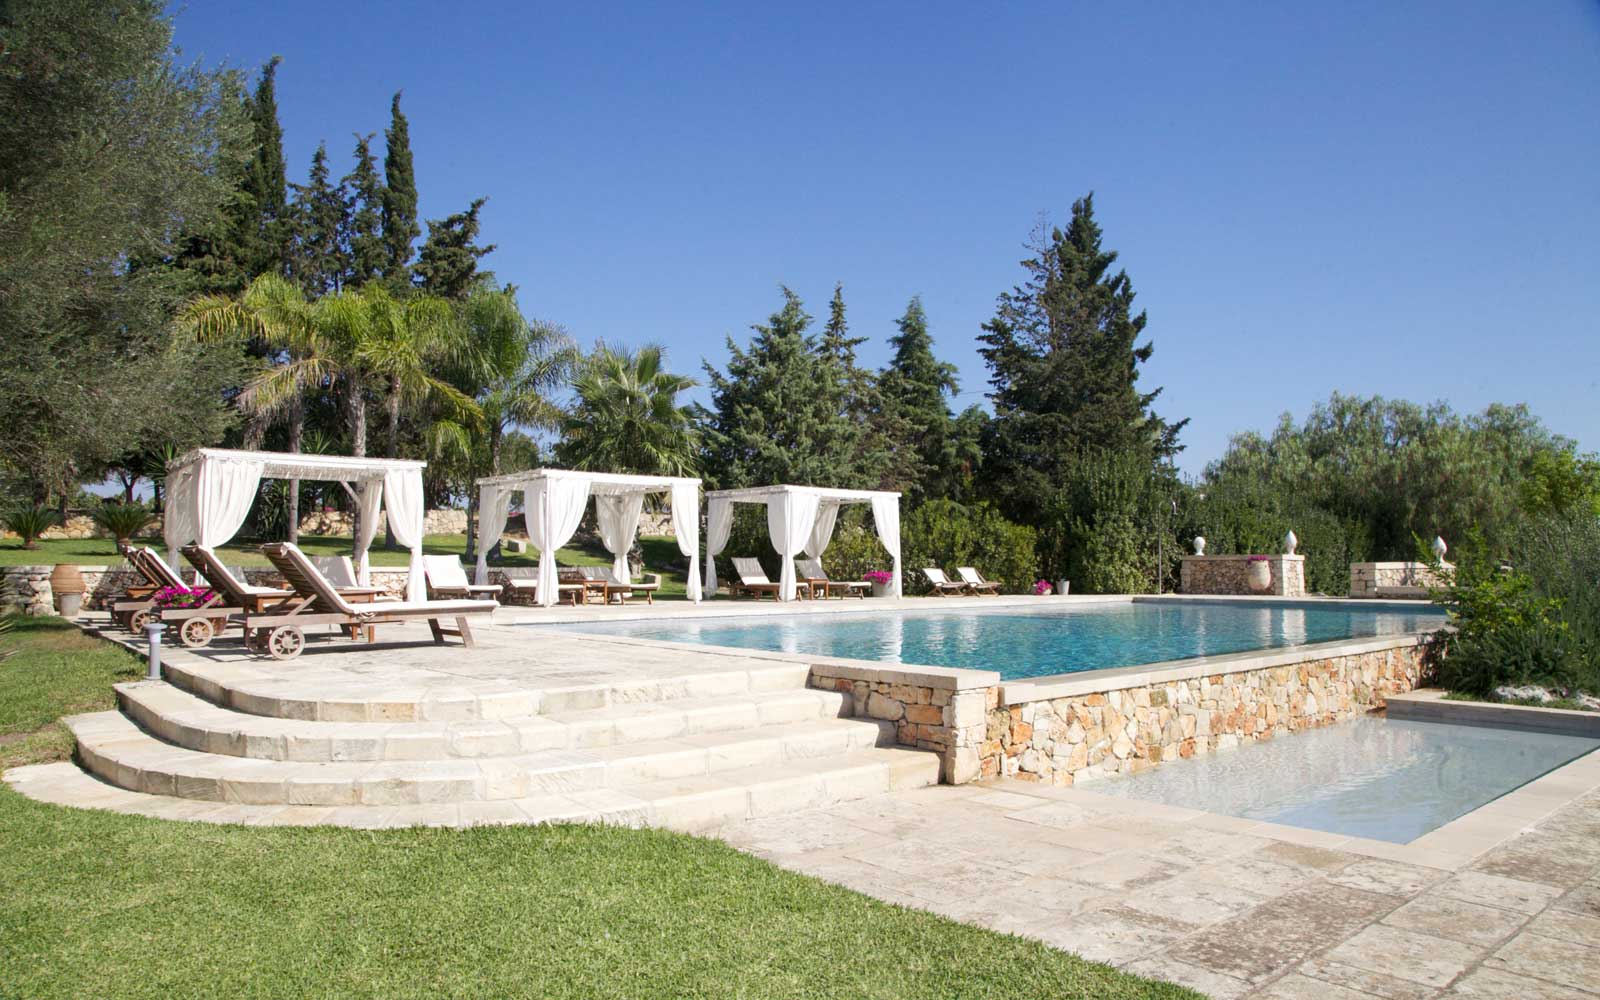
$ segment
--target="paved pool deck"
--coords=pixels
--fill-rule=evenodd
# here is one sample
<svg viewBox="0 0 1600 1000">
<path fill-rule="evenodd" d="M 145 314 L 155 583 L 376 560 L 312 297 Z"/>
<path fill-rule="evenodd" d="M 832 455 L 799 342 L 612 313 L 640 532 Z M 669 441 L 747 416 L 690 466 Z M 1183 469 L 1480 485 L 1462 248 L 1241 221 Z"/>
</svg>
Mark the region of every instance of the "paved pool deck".
<svg viewBox="0 0 1600 1000">
<path fill-rule="evenodd" d="M 1040 941 L 1135 973 L 1187 985 L 1215 998 L 1354 1000 L 1370 998 L 1496 997 L 1576 1000 L 1600 994 L 1600 760 L 1597 751 L 1525 787 L 1513 833 L 1482 851 L 1470 830 L 1464 841 L 1393 845 L 1012 780 L 956 787 L 941 786 L 726 828 L 719 833 L 727 842 L 786 867 L 893 902 Z"/>
</svg>

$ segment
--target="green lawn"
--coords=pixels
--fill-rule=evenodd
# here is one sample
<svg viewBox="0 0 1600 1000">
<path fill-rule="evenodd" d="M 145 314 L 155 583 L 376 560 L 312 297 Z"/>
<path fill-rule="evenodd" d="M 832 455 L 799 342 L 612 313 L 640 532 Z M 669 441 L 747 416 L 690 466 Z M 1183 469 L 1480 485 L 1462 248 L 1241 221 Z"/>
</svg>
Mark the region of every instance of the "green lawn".
<svg viewBox="0 0 1600 1000">
<path fill-rule="evenodd" d="M 121 562 L 112 539 L 50 539 L 38 541 L 36 550 L 24 550 L 19 539 L 0 540 L 0 566 L 67 563 L 103 565 Z M 641 537 L 646 571 L 662 573 L 662 587 L 656 598 L 681 599 L 685 596 L 685 573 L 668 569 L 683 560 L 674 537 Z M 350 536 L 301 536 L 298 545 L 310 555 L 349 555 L 352 544 Z M 233 542 L 219 549 L 228 565 L 268 565 L 256 542 Z M 609 565 L 613 558 L 601 547 L 586 548 L 569 547 L 558 550 L 558 561 L 564 565 Z M 466 546 L 465 534 L 427 535 L 423 547 L 428 554 L 464 554 Z M 403 549 L 383 549 L 381 535 L 369 554 L 373 566 L 406 566 L 410 555 Z M 535 554 L 515 555 L 507 553 L 496 565 L 536 567 Z M 164 552 L 164 545 L 157 539 L 141 539 L 140 544 L 149 544 Z"/>
<path fill-rule="evenodd" d="M 1196 994 L 1165 984 L 1153 984 L 1030 942 L 890 905 L 783 870 L 714 841 L 658 831 L 582 826 L 380 831 L 227 827 L 161 821 L 39 804 L 0 788 L 0 997 L 172 997 L 973 997 L 1194 998 Z M 0 768 L 66 756 L 71 744 L 53 726 L 57 713 L 111 707 L 111 682 L 140 672 L 136 658 L 54 619 L 31 619 L 11 635 L 20 652 L 0 664 Z"/>
</svg>

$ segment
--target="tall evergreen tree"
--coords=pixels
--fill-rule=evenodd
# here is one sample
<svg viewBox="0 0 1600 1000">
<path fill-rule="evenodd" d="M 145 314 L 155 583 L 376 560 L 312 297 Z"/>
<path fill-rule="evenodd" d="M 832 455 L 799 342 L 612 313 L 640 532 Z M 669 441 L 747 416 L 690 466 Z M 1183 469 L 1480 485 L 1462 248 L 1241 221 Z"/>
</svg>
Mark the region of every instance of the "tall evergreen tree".
<svg viewBox="0 0 1600 1000">
<path fill-rule="evenodd" d="M 705 367 L 712 392 L 713 410 L 699 409 L 704 444 L 703 475 L 717 488 L 783 483 L 862 487 L 875 486 L 856 465 L 856 442 L 859 429 L 841 409 L 842 387 L 838 367 L 822 353 L 817 339 L 806 332 L 812 320 L 798 296 L 785 286 L 783 307 L 763 325 L 753 325 L 754 335 L 747 350 L 727 339 L 730 357 L 725 374 L 708 363 Z"/>
<path fill-rule="evenodd" d="M 378 176 L 370 145 L 372 136 L 356 134 L 355 167 L 340 183 L 349 189 L 348 230 L 344 241 L 349 253 L 348 286 L 358 287 L 376 278 L 383 272 L 388 258 L 383 237 L 382 212 L 384 201 L 384 187 Z"/>
<path fill-rule="evenodd" d="M 893 420 L 898 438 L 895 443 L 900 488 L 909 494 L 913 504 L 930 495 L 926 484 L 940 472 L 951 431 L 951 417 L 945 397 L 959 391 L 955 365 L 937 360 L 933 352 L 926 316 L 919 297 L 913 297 L 897 323 L 898 333 L 889 340 L 895 354 L 879 379 L 885 411 Z"/>
<path fill-rule="evenodd" d="M 390 127 L 386 130 L 385 183 L 382 198 L 382 227 L 386 258 L 383 274 L 387 284 L 394 290 L 409 288 L 411 281 L 411 264 L 414 242 L 420 234 L 418 219 L 418 202 L 408 121 L 400 108 L 401 93 L 397 92 L 392 98 Z"/>
<path fill-rule="evenodd" d="M 242 187 L 253 203 L 255 210 L 254 256 L 251 262 L 251 277 L 263 273 L 287 274 L 290 262 L 291 222 L 289 216 L 288 187 L 283 146 L 283 134 L 278 115 L 275 84 L 276 72 L 282 58 L 274 55 L 262 68 L 250 108 L 255 145 L 254 154 L 246 166 Z"/>
<path fill-rule="evenodd" d="M 315 297 L 338 291 L 342 286 L 348 267 L 348 253 L 344 243 L 349 225 L 349 202 L 344 183 L 331 184 L 326 145 L 322 142 L 314 153 L 306 185 L 293 184 L 295 195 L 291 215 L 294 223 L 293 256 L 293 276 L 306 294 Z"/>
<path fill-rule="evenodd" d="M 477 261 L 495 249 L 494 245 L 480 246 L 475 243 L 479 232 L 479 211 L 488 199 L 480 198 L 473 201 L 466 212 L 452 214 L 441 220 L 428 220 L 429 235 L 421 250 L 415 270 L 420 288 L 427 293 L 450 299 L 463 299 L 478 281 Z"/>
<path fill-rule="evenodd" d="M 868 339 L 850 335 L 841 283 L 836 284 L 830 307 L 829 318 L 819 343 L 822 361 L 833 366 L 835 379 L 840 389 L 840 409 L 854 429 L 854 452 L 851 465 L 863 481 L 890 488 L 891 456 L 879 415 L 883 406 L 876 375 L 858 362 L 856 349 Z"/>
<path fill-rule="evenodd" d="M 983 328 L 981 353 L 990 369 L 994 415 L 983 438 L 985 477 L 1009 517 L 1034 524 L 1039 516 L 1038 499 L 1058 491 L 1081 450 L 1139 451 L 1155 464 L 1180 451 L 1176 436 L 1187 421 L 1168 423 L 1150 408 L 1160 390 L 1144 393 L 1136 385 L 1140 367 L 1152 355 L 1152 343 L 1137 343 L 1146 326 L 1146 314 L 1132 312 L 1134 293 L 1126 271 L 1110 271 L 1118 254 L 1104 249 L 1091 194 L 1073 204 L 1071 221 L 1065 231 L 1057 228 L 1034 244 L 1035 256 L 1021 263 L 1028 274 L 1024 283 L 999 296 L 996 314 Z"/>
</svg>

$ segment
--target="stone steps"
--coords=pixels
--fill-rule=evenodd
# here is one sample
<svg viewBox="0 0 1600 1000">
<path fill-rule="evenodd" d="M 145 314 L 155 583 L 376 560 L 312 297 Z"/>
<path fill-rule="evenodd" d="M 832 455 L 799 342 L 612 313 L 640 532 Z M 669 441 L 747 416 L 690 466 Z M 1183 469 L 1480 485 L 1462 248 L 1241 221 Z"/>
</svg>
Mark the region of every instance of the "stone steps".
<svg viewBox="0 0 1600 1000">
<path fill-rule="evenodd" d="M 104 783 L 68 762 L 28 766 L 6 771 L 6 782 L 33 799 L 65 806 L 104 809 L 170 820 L 288 826 L 331 825 L 367 829 L 419 826 L 463 826 L 579 822 L 658 826 L 688 832 L 705 831 L 726 824 L 934 784 L 939 780 L 936 755 L 905 749 L 879 748 L 855 752 L 844 758 L 730 772 L 695 780 L 667 780 L 620 787 L 488 801 L 404 804 L 395 806 L 331 806 L 218 802 L 131 791 Z"/>
<path fill-rule="evenodd" d="M 592 750 L 553 749 L 507 757 L 315 762 L 258 759 L 197 751 L 161 741 L 115 711 L 73 716 L 64 720 L 78 742 L 78 760 L 87 771 L 120 788 L 157 795 L 239 803 L 333 806 L 376 806 L 506 800 L 755 771 L 778 772 L 789 766 L 803 766 L 807 774 L 825 771 L 854 754 L 894 743 L 891 725 L 869 720 L 833 719 L 769 726 L 743 733 L 709 733 L 672 741 L 645 742 Z"/>
<path fill-rule="evenodd" d="M 335 671 L 319 672 L 312 661 L 292 671 L 252 662 L 233 664 L 174 662 L 163 663 L 164 680 L 216 705 L 244 713 L 274 718 L 339 722 L 463 721 L 515 719 L 533 715 L 604 709 L 637 703 L 693 700 L 805 688 L 810 669 L 804 664 L 773 660 L 717 657 L 718 669 L 655 678 L 646 676 L 580 681 L 586 674 L 582 664 L 572 665 L 573 684 L 548 683 L 536 689 L 509 681 L 464 677 L 458 687 L 407 685 L 404 680 L 351 686 L 348 676 Z"/>
<path fill-rule="evenodd" d="M 612 707 L 468 722 L 328 722 L 304 719 L 280 719 L 234 711 L 161 681 L 139 681 L 115 686 L 121 711 L 150 734 L 177 747 L 219 755 L 295 762 L 440 760 L 456 758 L 507 757 L 549 750 L 616 746 L 706 734 L 740 732 L 770 726 L 850 715 L 850 695 L 804 688 L 740 694 L 705 699 L 631 703 Z"/>
</svg>

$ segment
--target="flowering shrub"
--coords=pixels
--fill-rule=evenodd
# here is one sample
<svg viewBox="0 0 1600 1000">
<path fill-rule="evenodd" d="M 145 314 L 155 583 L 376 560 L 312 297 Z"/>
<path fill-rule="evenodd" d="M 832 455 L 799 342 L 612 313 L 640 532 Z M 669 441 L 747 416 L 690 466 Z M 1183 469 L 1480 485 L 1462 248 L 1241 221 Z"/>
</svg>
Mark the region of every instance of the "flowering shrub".
<svg viewBox="0 0 1600 1000">
<path fill-rule="evenodd" d="M 165 587 L 155 592 L 151 599 L 156 607 L 163 609 L 174 609 L 197 608 L 212 600 L 214 594 L 210 589 L 201 587 L 190 590 L 174 587 Z"/>
<path fill-rule="evenodd" d="M 1247 562 L 1251 563 L 1262 562 L 1266 562 L 1270 561 L 1270 557 L 1265 555 L 1251 555 L 1247 558 Z"/>
<path fill-rule="evenodd" d="M 1049 580 L 1039 579 L 1033 585 L 1033 592 L 1038 596 L 1043 596 L 1051 593 L 1053 587 Z"/>
<path fill-rule="evenodd" d="M 891 583 L 893 578 L 892 573 L 888 571 L 878 570 L 870 570 L 863 574 L 862 579 L 879 586 L 885 586 Z"/>
</svg>

